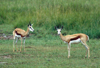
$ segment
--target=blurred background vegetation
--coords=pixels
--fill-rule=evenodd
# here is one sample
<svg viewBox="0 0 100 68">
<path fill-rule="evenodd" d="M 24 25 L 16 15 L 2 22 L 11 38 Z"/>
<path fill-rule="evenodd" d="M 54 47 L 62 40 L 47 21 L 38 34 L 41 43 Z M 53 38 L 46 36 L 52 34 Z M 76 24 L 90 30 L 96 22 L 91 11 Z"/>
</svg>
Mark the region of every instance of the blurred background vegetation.
<svg viewBox="0 0 100 68">
<path fill-rule="evenodd" d="M 64 35 L 69 34 L 80 33 L 84 33 L 88 35 L 89 35 L 90 38 L 100 38 L 100 0 L 0 0 L 0 32 L 3 33 L 8 34 L 6 33 L 12 34 L 12 31 L 16 28 L 21 28 L 25 30 L 27 29 L 27 26 L 29 22 L 33 23 L 33 28 L 36 30 L 32 33 L 37 37 L 44 37 L 48 35 L 53 35 L 57 34 L 57 33 L 54 27 L 56 26 L 59 27 L 63 26 L 65 28 L 62 31 L 62 32 Z"/>
</svg>

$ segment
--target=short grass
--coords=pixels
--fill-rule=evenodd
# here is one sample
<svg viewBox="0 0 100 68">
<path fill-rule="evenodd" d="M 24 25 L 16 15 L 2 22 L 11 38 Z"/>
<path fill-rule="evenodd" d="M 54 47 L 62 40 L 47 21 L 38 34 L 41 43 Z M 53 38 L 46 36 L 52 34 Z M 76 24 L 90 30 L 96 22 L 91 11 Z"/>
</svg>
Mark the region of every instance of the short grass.
<svg viewBox="0 0 100 68">
<path fill-rule="evenodd" d="M 93 39 L 96 38 L 100 38 L 100 13 L 99 4 L 100 4 L 99 0 L 54 0 L 1 0 L 0 3 L 0 28 L 1 37 L 3 33 L 7 35 L 7 34 L 11 34 L 14 29 L 17 28 L 21 28 L 25 30 L 26 30 L 28 23 L 30 20 L 33 24 L 34 22 L 33 26 L 35 30 L 33 33 L 31 31 L 32 36 L 30 39 L 30 37 L 26 39 L 26 52 L 17 52 L 12 52 L 13 48 L 12 46 L 13 40 L 0 40 L 0 68 L 99 68 L 100 64 L 100 53 L 99 43 L 100 45 L 99 39 Z M 57 33 L 55 29 L 54 31 L 54 26 L 56 26 L 61 27 L 63 24 L 64 28 L 62 31 L 63 34 L 83 33 L 89 35 L 90 39 L 89 43 L 87 43 L 90 48 L 90 52 L 91 56 L 88 60 L 88 58 L 85 58 L 85 54 L 86 50 L 85 47 L 80 44 L 73 44 L 71 47 L 71 56 L 68 60 L 67 55 L 68 57 L 67 48 L 67 44 L 66 44 L 62 41 L 60 39 L 56 34 Z M 20 48 L 20 40 L 18 43 L 18 48 Z"/>
<path fill-rule="evenodd" d="M 80 44 L 72 44 L 71 49 L 71 56 L 68 60 L 67 55 L 68 57 L 67 48 L 67 43 L 66 45 L 63 41 L 62 42 L 58 36 L 51 36 L 53 37 L 41 38 L 32 38 L 34 37 L 28 38 L 26 40 L 26 52 L 23 52 L 23 48 L 21 53 L 19 52 L 12 52 L 12 46 L 13 40 L 0 40 L 0 68 L 99 68 L 100 64 L 100 55 L 99 51 L 100 53 L 99 44 L 100 44 L 99 39 L 90 39 L 90 41 L 86 44 L 88 44 L 90 48 L 90 52 L 91 56 L 88 60 L 88 58 L 85 58 L 85 54 L 86 50 L 84 46 Z M 20 41 L 18 41 L 18 48 L 20 48 Z"/>
</svg>

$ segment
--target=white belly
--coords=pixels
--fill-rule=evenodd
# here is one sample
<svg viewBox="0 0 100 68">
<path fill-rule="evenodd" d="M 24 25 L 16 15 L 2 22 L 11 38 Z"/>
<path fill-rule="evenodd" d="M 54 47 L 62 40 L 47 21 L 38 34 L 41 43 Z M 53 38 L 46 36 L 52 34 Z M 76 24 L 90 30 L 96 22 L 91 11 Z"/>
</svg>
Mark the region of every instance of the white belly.
<svg viewBox="0 0 100 68">
<path fill-rule="evenodd" d="M 15 37 L 22 37 L 19 35 L 15 34 Z"/>
<path fill-rule="evenodd" d="M 15 37 L 20 38 L 21 38 L 21 35 L 19 35 L 15 34 Z M 23 37 L 23 38 L 27 38 L 25 37 L 27 36 Z"/>
<path fill-rule="evenodd" d="M 70 44 L 72 43 L 76 44 L 74 43 L 77 43 L 81 42 L 81 39 L 79 37 L 77 40 L 73 40 L 69 42 Z"/>
</svg>

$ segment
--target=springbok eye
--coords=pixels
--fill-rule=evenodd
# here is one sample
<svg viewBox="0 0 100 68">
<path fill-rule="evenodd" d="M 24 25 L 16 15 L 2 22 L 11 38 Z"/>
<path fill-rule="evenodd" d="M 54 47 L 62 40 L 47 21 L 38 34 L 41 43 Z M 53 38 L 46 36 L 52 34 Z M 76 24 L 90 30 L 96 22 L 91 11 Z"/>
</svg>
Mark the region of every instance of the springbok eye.
<svg viewBox="0 0 100 68">
<path fill-rule="evenodd" d="M 28 28 L 33 29 L 31 27 Z"/>
</svg>

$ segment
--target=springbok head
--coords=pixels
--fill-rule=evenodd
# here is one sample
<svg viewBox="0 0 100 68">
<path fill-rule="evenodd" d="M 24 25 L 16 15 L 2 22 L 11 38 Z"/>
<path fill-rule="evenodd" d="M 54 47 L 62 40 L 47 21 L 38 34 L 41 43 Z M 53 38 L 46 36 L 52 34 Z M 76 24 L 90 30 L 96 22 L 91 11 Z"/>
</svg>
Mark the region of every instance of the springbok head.
<svg viewBox="0 0 100 68">
<path fill-rule="evenodd" d="M 55 29 L 57 30 L 59 36 L 61 33 L 62 28 L 63 30 L 63 25 L 59 30 L 55 25 Z"/>
<path fill-rule="evenodd" d="M 34 30 L 32 26 L 32 25 L 34 25 L 29 22 L 28 26 L 29 30 L 33 32 Z"/>
</svg>

